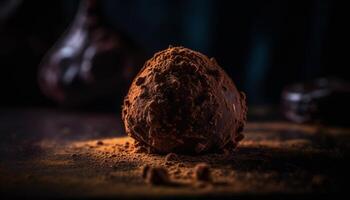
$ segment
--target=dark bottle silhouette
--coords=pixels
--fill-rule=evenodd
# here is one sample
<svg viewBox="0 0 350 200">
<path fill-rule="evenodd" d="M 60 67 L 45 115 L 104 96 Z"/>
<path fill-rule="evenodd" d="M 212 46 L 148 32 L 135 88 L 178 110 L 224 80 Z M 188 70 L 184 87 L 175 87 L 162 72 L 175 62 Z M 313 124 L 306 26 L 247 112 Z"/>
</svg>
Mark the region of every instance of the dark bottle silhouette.
<svg viewBox="0 0 350 200">
<path fill-rule="evenodd" d="M 73 22 L 66 32 L 48 53 L 44 58 L 39 69 L 39 85 L 44 94 L 60 104 L 66 106 L 74 106 L 78 107 L 90 105 L 103 104 L 109 104 L 113 102 L 115 106 L 119 107 L 133 77 L 141 65 L 143 59 L 139 50 L 134 43 L 120 33 L 111 29 L 102 17 L 101 1 L 91 0 L 82 0 L 77 14 Z"/>
</svg>

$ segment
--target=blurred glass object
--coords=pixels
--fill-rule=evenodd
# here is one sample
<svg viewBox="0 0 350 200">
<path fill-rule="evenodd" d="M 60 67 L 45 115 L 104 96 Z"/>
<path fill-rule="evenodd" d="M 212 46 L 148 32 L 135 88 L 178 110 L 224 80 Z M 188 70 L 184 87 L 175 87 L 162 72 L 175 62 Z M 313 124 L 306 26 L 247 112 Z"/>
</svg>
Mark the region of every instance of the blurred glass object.
<svg viewBox="0 0 350 200">
<path fill-rule="evenodd" d="M 44 94 L 60 104 L 66 106 L 73 106 L 77 107 L 101 103 L 112 102 L 119 107 L 130 83 L 135 74 L 142 65 L 143 57 L 138 47 L 128 38 L 112 29 L 103 17 L 101 5 L 101 1 L 91 0 L 82 1 L 75 18 L 72 24 L 61 38 L 47 54 L 40 65 L 38 78 L 40 87 Z"/>
<path fill-rule="evenodd" d="M 350 100 L 350 83 L 339 79 L 322 78 L 313 81 L 294 84 L 286 87 L 282 94 L 282 103 L 281 101 L 284 116 L 288 119 L 297 123 L 312 122 L 316 122 L 324 124 L 339 125 L 350 125 L 348 116 L 350 112 L 349 104 Z"/>
</svg>

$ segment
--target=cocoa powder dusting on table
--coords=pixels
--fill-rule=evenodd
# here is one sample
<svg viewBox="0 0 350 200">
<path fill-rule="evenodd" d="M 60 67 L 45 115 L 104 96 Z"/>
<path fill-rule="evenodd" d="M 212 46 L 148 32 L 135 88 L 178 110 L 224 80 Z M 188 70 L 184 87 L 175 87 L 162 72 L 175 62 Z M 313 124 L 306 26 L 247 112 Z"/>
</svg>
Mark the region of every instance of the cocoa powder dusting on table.
<svg viewBox="0 0 350 200">
<path fill-rule="evenodd" d="M 49 187 L 54 191 L 63 192 L 65 188 L 75 187 L 73 192 L 78 196 L 83 193 L 87 195 L 128 195 L 135 196 L 136 194 L 161 196 L 166 195 L 188 195 L 192 196 L 203 194 L 232 194 L 252 192 L 268 193 L 279 192 L 297 192 L 324 191 L 331 188 L 330 183 L 337 181 L 332 175 L 334 167 L 339 168 L 342 155 L 322 144 L 326 140 L 315 140 L 319 137 L 312 126 L 290 126 L 290 124 L 249 124 L 246 138 L 235 151 L 197 155 L 184 155 L 171 153 L 167 155 L 151 154 L 135 144 L 130 137 L 113 138 L 72 141 L 62 144 L 52 146 L 52 141 L 41 141 L 40 148 L 45 149 L 45 153 L 40 156 L 13 164 L 11 169 L 2 167 L 0 177 L 3 183 L 1 187 L 11 191 L 11 187 L 18 189 L 22 185 L 35 184 L 39 188 Z M 282 132 L 291 129 L 300 131 L 298 138 L 290 136 L 290 132 Z M 258 130 L 268 126 L 270 131 Z M 17 173 L 10 173 L 9 170 L 15 170 Z M 27 179 L 29 173 L 33 178 Z M 319 169 L 312 171 L 308 170 L 315 168 Z M 104 145 L 98 144 L 100 140 Z"/>
</svg>

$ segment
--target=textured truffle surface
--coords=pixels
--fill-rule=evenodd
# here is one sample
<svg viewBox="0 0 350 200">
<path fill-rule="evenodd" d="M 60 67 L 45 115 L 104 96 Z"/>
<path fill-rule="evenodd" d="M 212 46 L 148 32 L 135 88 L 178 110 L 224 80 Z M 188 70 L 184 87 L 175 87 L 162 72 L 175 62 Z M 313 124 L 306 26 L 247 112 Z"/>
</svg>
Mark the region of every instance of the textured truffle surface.
<svg viewBox="0 0 350 200">
<path fill-rule="evenodd" d="M 238 142 L 243 139 L 242 131 L 245 124 L 247 110 L 244 93 L 238 91 L 233 82 L 213 58 L 211 59 L 202 54 L 183 47 L 171 47 L 157 53 L 149 60 L 145 64 L 134 80 L 124 101 L 122 116 L 127 134 L 136 140 L 139 145 L 147 148 L 150 152 L 165 153 L 171 152 L 184 153 L 201 153 L 226 149 L 232 149 L 237 146 Z"/>
</svg>

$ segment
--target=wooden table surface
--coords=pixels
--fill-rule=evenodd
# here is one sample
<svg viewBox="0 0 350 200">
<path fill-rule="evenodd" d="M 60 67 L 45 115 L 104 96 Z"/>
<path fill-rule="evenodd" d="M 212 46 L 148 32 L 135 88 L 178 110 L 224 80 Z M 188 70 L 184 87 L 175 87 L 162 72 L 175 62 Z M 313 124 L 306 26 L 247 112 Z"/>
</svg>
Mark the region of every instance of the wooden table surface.
<svg viewBox="0 0 350 200">
<path fill-rule="evenodd" d="M 217 182 L 209 187 L 185 187 L 151 186 L 145 183 L 140 174 L 140 169 L 146 162 L 143 155 L 135 159 L 123 153 L 123 162 L 115 163 L 115 159 L 108 155 L 113 155 L 114 148 L 118 142 L 130 139 L 125 138 L 119 117 L 114 114 L 86 113 L 45 109 L 1 109 L 0 117 L 0 193 L 7 197 L 121 197 L 174 197 L 211 197 L 215 196 L 226 197 L 238 196 L 243 197 L 252 195 L 256 196 L 277 195 L 330 195 L 347 192 L 348 165 L 350 132 L 348 128 L 323 126 L 319 125 L 300 125 L 269 117 L 262 112 L 258 112 L 258 117 L 251 117 L 244 131 L 246 137 L 231 156 L 223 158 L 215 155 L 189 156 L 180 156 L 180 160 L 176 164 L 182 163 L 188 171 L 197 163 L 204 159 L 213 158 L 210 162 L 213 172 L 217 174 Z M 161 165 L 164 161 L 164 156 L 158 155 L 149 155 Z M 90 148 L 98 141 L 102 141 L 104 145 L 100 147 Z M 79 154 L 79 160 L 75 157 Z"/>
</svg>

